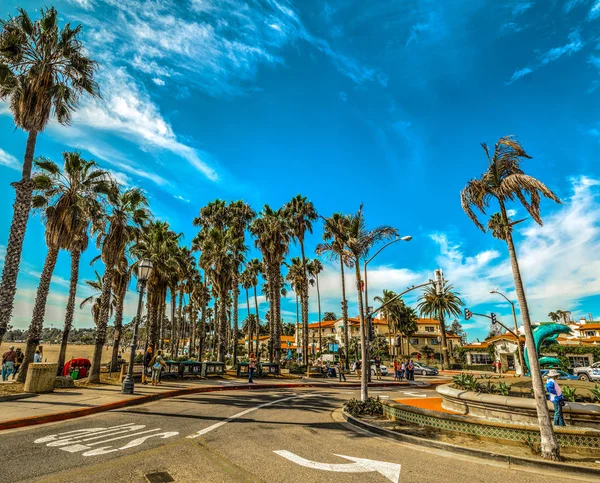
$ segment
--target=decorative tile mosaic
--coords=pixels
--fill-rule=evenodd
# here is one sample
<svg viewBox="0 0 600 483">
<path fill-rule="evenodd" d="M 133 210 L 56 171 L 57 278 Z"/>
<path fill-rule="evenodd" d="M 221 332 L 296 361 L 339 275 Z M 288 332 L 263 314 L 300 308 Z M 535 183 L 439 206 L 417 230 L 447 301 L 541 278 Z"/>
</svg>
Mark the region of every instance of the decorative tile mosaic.
<svg viewBox="0 0 600 483">
<path fill-rule="evenodd" d="M 538 431 L 523 429 L 478 424 L 473 422 L 465 421 L 459 421 L 417 413 L 384 404 L 383 409 L 384 415 L 416 424 L 424 426 L 432 427 L 443 430 L 468 434 L 476 436 L 520 442 L 524 442 L 528 440 L 539 443 L 540 441 L 540 435 Z M 566 434 L 557 432 L 556 435 L 561 446 L 589 448 L 595 448 L 600 449 L 600 438 L 592 435 Z"/>
</svg>

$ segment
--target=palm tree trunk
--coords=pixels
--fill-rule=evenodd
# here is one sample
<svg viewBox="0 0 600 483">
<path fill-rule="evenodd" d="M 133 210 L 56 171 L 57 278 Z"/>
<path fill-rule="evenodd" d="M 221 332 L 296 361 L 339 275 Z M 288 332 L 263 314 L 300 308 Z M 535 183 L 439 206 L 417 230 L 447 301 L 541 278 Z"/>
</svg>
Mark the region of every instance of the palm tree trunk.
<svg viewBox="0 0 600 483">
<path fill-rule="evenodd" d="M 123 319 L 124 303 L 127 291 L 127 284 L 123 282 L 119 288 L 119 292 L 117 295 L 117 304 L 115 312 L 114 329 L 115 333 L 111 361 L 111 372 L 117 371 L 118 363 L 118 353 L 122 335 L 122 325 Z"/>
<path fill-rule="evenodd" d="M 247 326 L 248 348 L 248 354 L 249 356 L 252 351 L 252 340 L 253 328 L 251 322 L 251 313 L 249 303 L 249 292 L 248 287 L 245 287 L 247 303 L 248 321 Z"/>
<path fill-rule="evenodd" d="M 4 265 L 0 287 L 0 345 L 11 319 L 15 295 L 23 244 L 30 212 L 33 188 L 33 183 L 31 179 L 31 173 L 38 131 L 29 131 L 22 171 L 22 179 L 18 182 L 10 184 L 15 188 L 16 194 L 13 210 L 13 214 L 4 261 Z M 24 374 L 26 368 L 24 365 L 21 370 Z"/>
<path fill-rule="evenodd" d="M 64 366 L 69 334 L 71 329 L 74 316 L 74 311 L 78 279 L 81 253 L 78 249 L 71 252 L 71 271 L 69 292 L 67 304 L 62 338 L 58 361 L 58 375 L 62 375 L 62 371 Z"/>
<path fill-rule="evenodd" d="M 439 314 L 439 319 L 441 335 L 442 350 L 443 358 L 443 364 L 446 369 L 449 369 L 449 357 L 447 343 L 445 323 L 444 316 L 443 314 Z"/>
<path fill-rule="evenodd" d="M 181 341 L 182 341 L 185 323 L 182 317 L 182 309 L 184 298 L 183 284 L 182 286 L 181 284 L 179 292 L 179 301 L 177 321 L 178 325 L 178 331 L 176 345 L 177 349 L 176 356 L 180 355 L 179 354 L 179 350 Z"/>
<path fill-rule="evenodd" d="M 253 285 L 254 291 L 255 310 L 256 316 L 256 322 L 257 326 L 256 335 L 256 350 L 255 352 L 257 359 L 260 359 L 259 349 L 260 333 L 260 320 L 258 307 L 257 296 L 257 288 L 256 284 Z"/>
<path fill-rule="evenodd" d="M 177 296 L 176 291 L 173 287 L 170 287 L 171 301 L 171 320 L 170 343 L 170 353 L 172 358 L 175 350 L 175 341 L 177 332 L 175 316 L 176 312 L 176 300 Z"/>
<path fill-rule="evenodd" d="M 527 347 L 533 389 L 537 415 L 540 428 L 541 444 L 541 452 L 543 457 L 552 460 L 560 460 L 560 455 L 558 442 L 555 433 L 554 433 L 545 395 L 545 391 L 540 371 L 540 366 L 537 352 L 534 341 L 530 317 L 516 252 L 511 232 L 506 232 L 506 240 L 509 253 L 517 297 L 519 304 L 525 335 L 525 343 Z M 503 220 L 506 226 L 508 225 L 508 218 L 504 204 L 500 200 L 500 205 L 502 212 Z"/>
<path fill-rule="evenodd" d="M 218 362 L 224 363 L 225 359 L 227 340 L 227 313 L 228 309 L 226 301 L 226 296 L 222 297 L 221 304 L 221 314 L 219 323 L 218 336 L 218 345 L 217 358 Z"/>
<path fill-rule="evenodd" d="M 237 274 L 237 267 L 233 279 L 233 338 L 233 366 L 236 367 L 237 361 L 237 353 L 238 343 L 237 338 L 239 319 L 238 309 L 239 301 L 239 284 Z"/>
<path fill-rule="evenodd" d="M 307 367 L 307 378 L 310 371 L 309 366 L 308 354 L 309 352 L 308 318 L 308 298 L 305 292 L 304 287 L 302 290 L 303 294 L 301 296 L 301 309 L 303 321 L 303 343 L 306 351 L 307 357 L 306 361 Z"/>
<path fill-rule="evenodd" d="M 356 280 L 360 326 L 359 324 L 361 347 L 361 358 L 362 362 L 361 381 L 361 401 L 365 402 L 368 398 L 368 370 L 370 374 L 370 365 L 368 355 L 366 342 L 365 325 L 362 294 L 361 287 L 361 274 L 359 261 L 357 257 L 355 260 Z"/>
<path fill-rule="evenodd" d="M 49 247 L 37 292 L 31 321 L 28 332 L 28 337 L 24 359 L 20 372 L 18 374 L 18 382 L 24 382 L 27 374 L 28 365 L 33 361 L 36 348 L 41 337 L 42 333 L 46 304 L 52 276 L 58 257 L 59 248 Z"/>
<path fill-rule="evenodd" d="M 344 264 L 340 253 L 341 274 L 342 288 L 342 316 L 344 329 L 343 332 L 343 337 L 345 356 L 346 369 L 349 370 L 349 343 L 350 339 L 349 335 L 348 318 L 348 306 L 346 298 L 345 283 Z"/>
<path fill-rule="evenodd" d="M 102 354 L 103 347 L 106 340 L 106 334 L 110 312 L 112 280 L 114 275 L 114 262 L 109 262 L 106 267 L 103 279 L 103 286 L 101 296 L 101 303 L 100 314 L 96 330 L 96 341 L 88 378 L 88 382 L 96 383 L 100 383 L 100 374 Z"/>
<path fill-rule="evenodd" d="M 316 274 L 316 285 L 317 289 L 318 307 L 319 332 L 319 349 L 322 354 L 322 340 L 321 319 L 321 309 L 320 296 L 319 281 L 318 274 Z"/>
<path fill-rule="evenodd" d="M 191 359 L 194 353 L 195 355 L 195 347 L 196 325 L 197 321 L 195 315 L 195 307 L 190 296 L 190 303 L 188 304 L 189 314 L 190 333 L 189 338 L 189 356 Z"/>
</svg>

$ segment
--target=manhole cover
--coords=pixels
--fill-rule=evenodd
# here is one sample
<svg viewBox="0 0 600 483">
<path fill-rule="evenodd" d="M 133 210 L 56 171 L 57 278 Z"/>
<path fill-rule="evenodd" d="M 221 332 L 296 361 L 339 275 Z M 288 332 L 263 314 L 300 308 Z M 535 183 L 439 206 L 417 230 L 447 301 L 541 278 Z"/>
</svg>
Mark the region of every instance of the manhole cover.
<svg viewBox="0 0 600 483">
<path fill-rule="evenodd" d="M 149 483 L 166 483 L 173 482 L 175 481 L 168 472 L 157 472 L 153 473 L 150 473 L 145 475 Z"/>
</svg>

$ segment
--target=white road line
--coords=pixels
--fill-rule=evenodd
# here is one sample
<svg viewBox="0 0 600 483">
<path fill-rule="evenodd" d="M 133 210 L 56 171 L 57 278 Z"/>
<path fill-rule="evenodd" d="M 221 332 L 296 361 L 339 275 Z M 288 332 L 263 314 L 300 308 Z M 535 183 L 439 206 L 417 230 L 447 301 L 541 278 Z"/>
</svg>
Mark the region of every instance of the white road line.
<svg viewBox="0 0 600 483">
<path fill-rule="evenodd" d="M 234 415 L 223 420 L 187 437 L 188 438 L 193 439 L 199 437 L 212 431 L 230 422 L 247 414 L 262 408 L 275 404 L 297 398 L 310 396 L 306 394 L 304 395 L 299 395 L 288 397 L 281 399 L 262 404 L 252 408 L 250 408 Z"/>
</svg>

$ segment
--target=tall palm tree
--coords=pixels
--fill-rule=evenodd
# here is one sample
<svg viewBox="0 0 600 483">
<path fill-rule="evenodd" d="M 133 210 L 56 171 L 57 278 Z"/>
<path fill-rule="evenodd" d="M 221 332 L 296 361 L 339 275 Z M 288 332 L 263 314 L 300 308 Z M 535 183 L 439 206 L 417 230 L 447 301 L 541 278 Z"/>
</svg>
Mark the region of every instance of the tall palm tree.
<svg viewBox="0 0 600 483">
<path fill-rule="evenodd" d="M 328 311 L 324 313 L 323 317 L 323 321 L 334 321 L 338 319 L 337 315 L 334 312 Z"/>
<path fill-rule="evenodd" d="M 437 293 L 437 288 L 430 285 L 425 288 L 417 306 L 422 315 L 438 319 L 440 325 L 443 359 L 443 363 L 447 369 L 449 366 L 449 357 L 445 324 L 445 319 L 451 317 L 456 317 L 461 315 L 464 304 L 460 296 L 448 282 L 445 282 L 440 294 Z"/>
<path fill-rule="evenodd" d="M 141 229 L 150 218 L 150 213 L 147 207 L 148 203 L 146 197 L 141 189 L 133 188 L 123 191 L 115 184 L 108 198 L 109 202 L 108 212 L 103 224 L 100 228 L 94 230 L 96 237 L 96 243 L 101 252 L 101 258 L 105 266 L 105 271 L 103 277 L 102 303 L 96 333 L 96 339 L 94 352 L 88 378 L 90 382 L 99 382 L 102 351 L 103 346 L 106 340 L 106 333 L 109 317 L 109 303 L 112 284 L 116 264 L 124 255 L 128 245 L 138 239 L 141 234 Z"/>
<path fill-rule="evenodd" d="M 124 304 L 127 291 L 131 277 L 131 271 L 128 259 L 125 255 L 117 262 L 114 276 L 113 277 L 113 287 L 112 291 L 115 297 L 115 305 L 114 333 L 113 347 L 111 359 L 111 371 L 115 371 L 118 366 L 118 353 L 121 341 L 123 326 L 123 322 Z"/>
<path fill-rule="evenodd" d="M 322 351 L 322 347 L 321 320 L 321 302 L 320 297 L 319 278 L 319 274 L 323 271 L 323 267 L 322 263 L 319 259 L 315 258 L 308 263 L 307 266 L 308 273 L 311 278 L 315 280 L 317 292 L 318 310 L 319 337 L 319 350 Z"/>
<path fill-rule="evenodd" d="M 231 257 L 232 255 L 232 287 L 233 309 L 233 329 L 234 337 L 237 337 L 238 325 L 239 274 L 240 268 L 244 261 L 245 254 L 247 250 L 245 243 L 245 233 L 252 219 L 256 216 L 256 212 L 246 203 L 242 201 L 234 201 L 228 206 L 229 220 L 229 225 L 232 232 Z M 234 367 L 237 363 L 237 340 L 234 340 L 233 349 L 233 361 Z"/>
<path fill-rule="evenodd" d="M 257 334 L 258 334 L 258 328 L 255 319 L 257 317 L 252 317 L 250 304 L 249 297 L 249 291 L 253 286 L 253 278 L 252 273 L 248 270 L 248 266 L 246 263 L 245 269 L 241 274 L 240 278 L 240 282 L 246 293 L 247 317 L 246 321 L 248 322 L 245 332 L 248 338 L 248 353 L 252 352 L 253 338 L 253 332 L 255 325 Z"/>
<path fill-rule="evenodd" d="M 305 281 L 302 285 L 302 289 L 305 292 L 301 298 L 302 307 L 303 345 L 306 351 L 308 347 L 308 285 L 307 262 L 305 254 L 304 243 L 306 232 L 312 233 L 312 223 L 318 219 L 318 215 L 313 203 L 307 200 L 307 198 L 297 194 L 285 207 L 285 216 L 289 219 L 290 233 L 294 240 L 299 244 L 301 251 L 302 273 Z M 307 352 L 305 362 L 308 363 L 308 354 Z M 309 370 L 307 365 L 307 375 Z"/>
<path fill-rule="evenodd" d="M 410 348 L 409 340 L 418 330 L 418 316 L 416 311 L 412 308 L 403 303 L 398 309 L 398 330 L 403 338 L 406 342 L 407 350 L 407 355 L 410 355 Z"/>
<path fill-rule="evenodd" d="M 257 294 L 258 277 L 262 272 L 262 263 L 257 258 L 253 258 L 246 263 L 246 269 L 245 271 L 248 275 L 248 280 L 251 284 L 253 288 L 254 300 L 255 306 L 256 324 L 256 345 L 255 354 L 259 357 L 259 338 L 261 325 L 260 324 L 260 318 Z"/>
<path fill-rule="evenodd" d="M 12 184 L 16 192 L 16 198 L 0 287 L 0 344 L 11 318 L 23 243 L 30 211 L 33 189 L 31 174 L 37 137 L 44 130 L 53 113 L 59 123 L 65 125 L 70 124 L 72 113 L 77 107 L 80 96 L 85 92 L 93 96 L 98 96 L 98 87 L 94 80 L 97 64 L 88 57 L 80 40 L 81 26 L 73 28 L 68 24 L 59 30 L 57 11 L 53 7 L 40 9 L 41 18 L 33 21 L 23 9 L 18 9 L 18 15 L 0 22 L 0 101 L 8 101 L 15 125 L 28 133 L 21 180 Z"/>
<path fill-rule="evenodd" d="M 482 144 L 488 163 L 488 168 L 480 177 L 470 180 L 461 193 L 461 202 L 463 210 L 480 230 L 485 231 L 474 210 L 484 213 L 494 200 L 498 204 L 505 232 L 503 238 L 507 245 L 518 300 L 530 359 L 530 366 L 538 419 L 540 426 L 542 456 L 551 459 L 559 459 L 559 447 L 552 426 L 547 408 L 547 403 L 533 336 L 533 332 L 527 303 L 515 246 L 513 241 L 507 210 L 507 203 L 517 200 L 538 224 L 542 225 L 540 203 L 541 195 L 560 204 L 559 198 L 542 182 L 526 174 L 521 168 L 522 159 L 532 159 L 513 137 L 507 136 L 500 139 L 496 144 L 491 155 L 486 143 Z"/>
<path fill-rule="evenodd" d="M 63 170 L 51 160 L 43 158 L 36 159 L 35 164 L 39 171 L 34 177 L 35 196 L 32 201 L 34 208 L 42 211 L 45 224 L 45 237 L 48 250 L 37 292 L 31 321 L 28 332 L 28 338 L 23 365 L 23 372 L 18 377 L 22 383 L 26 377 L 28 364 L 33 361 L 33 357 L 42 333 L 47 298 L 49 293 L 50 284 L 60 249 L 68 250 L 72 248 L 75 239 L 80 249 L 81 237 L 86 237 L 90 220 L 96 213 L 101 211 L 100 197 L 109 191 L 108 173 L 99 169 L 93 161 L 86 161 L 77 153 L 68 153 L 63 153 L 64 165 Z"/>
<path fill-rule="evenodd" d="M 281 306 L 281 301 L 280 297 L 282 285 L 281 267 L 284 259 L 288 252 L 291 237 L 289 223 L 283 209 L 273 210 L 270 206 L 266 205 L 250 226 L 250 232 L 256 237 L 255 246 L 262 252 L 265 268 L 265 273 L 268 284 L 271 321 L 273 328 L 272 346 L 275 360 L 280 362 Z"/>
<path fill-rule="evenodd" d="M 301 258 L 297 257 L 293 257 L 290 264 L 286 264 L 288 268 L 288 272 L 286 276 L 286 281 L 288 281 L 296 294 L 297 300 L 299 299 L 301 307 L 302 317 L 304 320 L 304 312 L 308 305 L 305 300 L 307 291 L 306 291 L 304 286 L 308 281 L 304 276 L 304 269 Z M 305 360 L 308 355 L 308 335 L 305 335 L 306 330 L 303 323 L 302 328 L 302 353 L 306 355 Z"/>
<path fill-rule="evenodd" d="M 358 211 L 347 218 L 347 222 L 341 224 L 342 232 L 338 231 L 338 226 L 332 226 L 331 229 L 334 230 L 334 235 L 339 238 L 352 257 L 355 269 L 359 316 L 361 348 L 361 356 L 363 368 L 369 368 L 369 355 L 365 330 L 365 317 L 362 290 L 363 285 L 360 267 L 360 260 L 367 257 L 371 248 L 380 242 L 391 238 L 398 235 L 398 231 L 394 227 L 383 225 L 370 230 L 367 229 L 362 204 Z M 368 372 L 364 369 L 361 374 L 361 400 L 366 401 L 368 397 Z"/>
<path fill-rule="evenodd" d="M 346 297 L 345 278 L 344 267 L 353 268 L 353 263 L 352 256 L 346 249 L 343 242 L 343 238 L 348 221 L 348 217 L 340 213 L 334 213 L 330 218 L 324 218 L 324 226 L 323 239 L 325 243 L 317 245 L 316 250 L 316 254 L 328 256 L 332 260 L 339 260 L 340 264 L 342 296 L 341 307 L 342 311 L 343 327 L 343 341 L 345 354 L 346 368 L 349 369 L 349 358 L 350 342 L 348 316 L 348 303 Z"/>
</svg>

